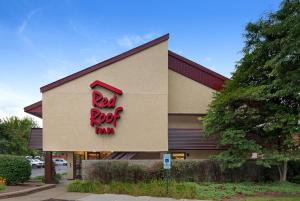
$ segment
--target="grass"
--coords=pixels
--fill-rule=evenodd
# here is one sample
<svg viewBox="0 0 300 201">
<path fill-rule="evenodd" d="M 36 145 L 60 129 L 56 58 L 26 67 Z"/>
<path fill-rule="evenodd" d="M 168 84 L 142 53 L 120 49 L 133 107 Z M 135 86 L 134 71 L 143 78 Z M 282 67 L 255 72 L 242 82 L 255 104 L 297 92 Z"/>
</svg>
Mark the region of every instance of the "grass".
<svg viewBox="0 0 300 201">
<path fill-rule="evenodd" d="M 2 184 L 0 184 L 0 191 L 4 190 L 6 187 L 6 185 Z"/>
<path fill-rule="evenodd" d="M 64 176 L 67 174 L 65 173 L 60 174 L 62 173 L 56 173 L 55 178 L 54 178 L 57 183 L 59 183 L 59 182 L 63 177 Z M 33 181 L 37 181 L 44 182 L 44 176 L 43 175 L 41 176 L 37 176 L 32 178 Z"/>
<path fill-rule="evenodd" d="M 286 182 L 287 183 L 273 183 L 267 184 L 245 183 L 226 183 L 222 184 L 210 183 L 201 183 L 199 184 L 191 182 L 180 182 L 170 181 L 168 192 L 167 191 L 167 185 L 165 181 L 158 180 L 146 183 L 144 182 L 135 183 L 113 182 L 109 184 L 103 184 L 98 182 L 77 180 L 67 185 L 67 190 L 70 192 L 81 192 L 100 193 L 127 194 L 137 196 L 171 197 L 178 199 L 184 198 L 187 199 L 207 199 L 220 200 L 239 196 L 253 196 L 259 193 L 286 193 L 290 196 L 298 194 L 299 198 L 300 189 L 300 185 Z M 245 198 L 246 201 L 251 201 L 256 199 L 254 196 L 249 198 Z M 294 201 L 294 197 L 292 197 L 283 200 Z M 262 201 L 266 201 L 271 199 L 260 200 Z M 276 200 L 273 201 L 280 201 L 280 199 Z"/>
<path fill-rule="evenodd" d="M 37 177 L 33 177 L 32 180 L 37 181 L 43 181 L 44 180 L 44 176 L 35 176 Z"/>
</svg>

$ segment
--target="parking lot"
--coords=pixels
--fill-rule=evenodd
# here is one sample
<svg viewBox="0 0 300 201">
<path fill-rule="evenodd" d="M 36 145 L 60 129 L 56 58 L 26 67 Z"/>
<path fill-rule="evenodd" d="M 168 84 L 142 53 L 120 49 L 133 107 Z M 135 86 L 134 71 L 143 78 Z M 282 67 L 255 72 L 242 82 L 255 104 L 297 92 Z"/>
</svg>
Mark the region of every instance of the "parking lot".
<svg viewBox="0 0 300 201">
<path fill-rule="evenodd" d="M 31 174 L 31 178 L 33 178 L 39 176 L 43 176 L 44 174 L 44 168 L 39 168 L 33 167 L 32 170 Z M 58 166 L 55 166 L 56 170 L 56 173 L 60 173 L 60 174 L 68 172 L 67 171 L 67 166 L 60 165 L 56 165 Z"/>
</svg>

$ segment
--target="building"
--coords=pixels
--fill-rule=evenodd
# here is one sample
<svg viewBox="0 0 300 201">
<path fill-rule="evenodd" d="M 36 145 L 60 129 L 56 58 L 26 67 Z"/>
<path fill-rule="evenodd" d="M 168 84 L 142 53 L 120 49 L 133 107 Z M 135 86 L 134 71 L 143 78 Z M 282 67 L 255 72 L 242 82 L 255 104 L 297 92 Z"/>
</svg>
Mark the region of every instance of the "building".
<svg viewBox="0 0 300 201">
<path fill-rule="evenodd" d="M 169 50 L 168 45 L 169 34 L 167 34 L 112 58 L 63 78 L 40 88 L 42 95 L 42 100 L 24 108 L 25 112 L 43 119 L 43 129 L 32 129 L 29 147 L 43 149 L 51 159 L 51 151 L 67 152 L 68 158 L 68 177 L 73 178 L 80 174 L 80 161 L 87 159 L 160 159 L 163 152 L 169 151 L 174 159 L 191 159 L 206 158 L 210 155 L 219 153 L 222 148 L 217 146 L 215 139 L 208 139 L 203 136 L 201 124 L 201 117 L 207 113 L 208 106 L 212 99 L 214 92 L 221 90 L 227 78 L 179 55 Z"/>
</svg>

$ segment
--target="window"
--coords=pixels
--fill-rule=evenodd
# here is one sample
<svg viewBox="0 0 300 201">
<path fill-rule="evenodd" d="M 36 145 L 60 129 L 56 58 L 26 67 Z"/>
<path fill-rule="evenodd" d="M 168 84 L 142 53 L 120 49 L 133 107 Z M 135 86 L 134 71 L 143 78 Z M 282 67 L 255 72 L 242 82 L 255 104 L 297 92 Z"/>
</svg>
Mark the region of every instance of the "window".
<svg viewBox="0 0 300 201">
<path fill-rule="evenodd" d="M 90 160 L 95 160 L 100 159 L 100 153 L 98 152 L 88 152 L 87 155 L 87 159 Z"/>
<path fill-rule="evenodd" d="M 182 160 L 186 159 L 186 153 L 184 152 L 176 152 L 172 153 L 172 159 L 178 160 Z"/>
</svg>

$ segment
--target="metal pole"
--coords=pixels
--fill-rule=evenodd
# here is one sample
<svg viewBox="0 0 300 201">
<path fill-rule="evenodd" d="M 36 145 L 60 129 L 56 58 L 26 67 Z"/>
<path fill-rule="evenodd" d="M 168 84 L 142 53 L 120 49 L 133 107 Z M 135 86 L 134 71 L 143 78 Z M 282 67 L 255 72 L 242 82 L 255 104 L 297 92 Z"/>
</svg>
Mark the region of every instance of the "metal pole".
<svg viewBox="0 0 300 201">
<path fill-rule="evenodd" d="M 169 195 L 169 168 L 167 171 L 167 195 Z"/>
</svg>

